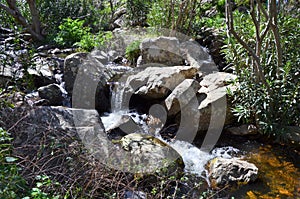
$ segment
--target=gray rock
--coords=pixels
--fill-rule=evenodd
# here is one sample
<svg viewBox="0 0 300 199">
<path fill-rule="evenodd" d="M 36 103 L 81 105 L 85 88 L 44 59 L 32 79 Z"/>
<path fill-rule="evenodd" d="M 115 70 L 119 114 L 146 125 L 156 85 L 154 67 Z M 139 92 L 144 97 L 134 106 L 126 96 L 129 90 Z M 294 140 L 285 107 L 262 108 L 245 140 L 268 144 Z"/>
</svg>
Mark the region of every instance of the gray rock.
<svg viewBox="0 0 300 199">
<path fill-rule="evenodd" d="M 164 142 L 150 135 L 134 133 L 125 136 L 119 141 L 122 147 L 128 154 L 130 158 L 130 168 L 136 172 L 134 173 L 152 173 L 159 170 L 165 174 L 169 174 L 173 173 L 182 172 L 184 167 L 183 161 L 179 153 L 174 149 L 170 146 Z M 168 171 L 163 171 L 165 167 Z"/>
<path fill-rule="evenodd" d="M 140 45 L 141 55 L 141 59 L 140 57 L 139 64 L 140 66 L 144 64 L 153 63 L 158 63 L 163 64 L 167 66 L 170 66 L 183 65 L 184 61 L 181 55 L 180 48 L 180 44 L 177 38 L 173 37 L 168 37 L 160 36 L 162 37 L 154 38 L 150 38 L 144 39 Z"/>
<path fill-rule="evenodd" d="M 186 106 L 189 105 L 191 100 L 195 98 L 196 98 L 196 94 L 197 92 L 200 88 L 200 84 L 196 81 L 192 79 L 186 79 L 180 83 L 172 92 L 167 98 L 165 101 L 165 103 L 168 113 L 168 115 L 173 116 L 175 115 L 182 109 Z"/>
<path fill-rule="evenodd" d="M 237 182 L 246 182 L 246 183 L 255 181 L 257 179 L 258 173 L 258 169 L 254 164 L 238 159 L 232 158 L 234 159 L 227 159 L 219 157 L 217 157 L 209 162 L 209 173 L 210 179 L 214 185 L 219 186 L 223 186 L 230 183 Z"/>
<path fill-rule="evenodd" d="M 65 60 L 64 68 L 65 68 L 64 74 L 65 82 L 65 86 L 67 91 L 72 98 L 72 107 L 79 108 L 92 109 L 96 109 L 100 112 L 106 112 L 110 109 L 109 92 L 108 81 L 114 76 L 114 72 L 110 68 L 104 67 L 102 63 L 96 58 L 92 56 L 89 56 L 85 53 L 76 53 L 68 56 Z"/>
<path fill-rule="evenodd" d="M 123 136 L 131 133 L 135 133 L 139 131 L 141 132 L 142 131 L 138 125 L 139 124 L 136 124 L 130 115 L 115 115 L 117 116 L 113 118 L 113 122 L 111 117 L 105 118 L 107 117 L 102 117 L 103 122 L 106 132 L 111 139 L 119 139 Z M 112 121 L 107 121 L 107 120 L 111 120 Z"/>
<path fill-rule="evenodd" d="M 56 84 L 51 84 L 46 86 L 38 88 L 38 92 L 40 97 L 43 99 L 49 100 L 48 101 L 48 105 L 53 106 L 57 106 L 62 105 L 63 98 L 63 94 L 62 90 L 60 86 Z"/>
<path fill-rule="evenodd" d="M 98 50 L 94 50 L 91 52 L 91 56 L 93 57 L 104 65 L 108 64 L 109 59 L 109 55 L 103 51 Z"/>
<path fill-rule="evenodd" d="M 225 97 L 227 96 L 226 89 L 234 90 L 235 88 L 227 83 L 226 82 L 234 80 L 236 76 L 232 74 L 221 72 L 217 72 L 204 76 L 202 81 L 200 83 L 201 87 L 198 92 L 198 97 L 200 100 L 200 104 L 198 108 L 200 112 L 199 130 L 208 130 L 210 123 L 212 117 L 218 120 L 215 124 L 212 124 L 212 128 L 215 125 L 219 125 L 229 124 L 233 122 L 234 120 L 233 116 L 230 110 L 230 104 Z M 212 103 L 214 105 L 212 108 Z"/>
<path fill-rule="evenodd" d="M 213 61 L 208 53 L 207 49 L 206 49 L 198 44 L 196 41 L 188 41 L 181 43 L 180 48 L 182 54 L 185 60 L 187 60 L 188 64 L 199 69 L 204 75 L 209 74 L 214 72 L 218 72 L 218 69 L 216 65 Z"/>
<path fill-rule="evenodd" d="M 239 135 L 243 136 L 248 135 L 254 135 L 258 133 L 258 130 L 256 126 L 252 124 L 243 124 L 243 125 L 235 127 L 230 127 L 226 129 L 227 132 L 234 135 Z"/>
<path fill-rule="evenodd" d="M 48 161 L 51 153 L 55 150 L 55 146 L 68 146 L 78 142 L 83 143 L 86 148 L 92 153 L 96 147 L 99 147 L 99 144 L 104 143 L 108 141 L 102 124 L 99 115 L 96 110 L 70 109 L 70 108 L 42 106 L 42 107 L 28 108 L 24 107 L 6 111 L 0 115 L 1 125 L 7 129 L 9 129 L 14 139 L 13 143 L 16 147 L 14 152 L 22 157 L 29 157 L 36 156 L 38 152 L 39 154 L 44 157 L 45 161 Z M 42 150 L 35 146 L 44 146 L 43 150 Z M 69 165 L 65 164 L 60 166 L 68 168 Z M 80 148 L 76 148 L 77 152 L 79 152 Z M 52 166 L 46 164 L 42 166 Z M 51 142 L 53 146 L 51 147 Z"/>
<path fill-rule="evenodd" d="M 70 94 L 68 95 L 72 95 L 73 87 L 78 70 L 79 67 L 84 61 L 87 57 L 87 53 L 86 53 L 78 52 L 80 53 L 76 53 L 69 55 L 65 58 L 64 65 L 64 70 L 65 88 L 68 93 Z"/>
<path fill-rule="evenodd" d="M 144 70 L 128 77 L 124 86 L 123 92 L 129 97 L 133 94 L 139 95 L 144 97 L 148 99 L 160 99 L 168 96 L 173 89 L 183 81 L 188 78 L 193 78 L 198 73 L 197 69 L 189 66 L 175 66 L 171 67 L 148 67 Z"/>
</svg>

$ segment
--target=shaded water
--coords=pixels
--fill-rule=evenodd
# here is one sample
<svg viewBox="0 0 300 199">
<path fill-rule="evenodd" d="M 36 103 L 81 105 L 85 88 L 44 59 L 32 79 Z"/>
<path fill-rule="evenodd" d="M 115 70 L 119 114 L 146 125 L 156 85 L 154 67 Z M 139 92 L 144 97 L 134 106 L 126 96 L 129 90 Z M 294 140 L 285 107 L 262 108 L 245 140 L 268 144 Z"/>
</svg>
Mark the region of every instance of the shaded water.
<svg viewBox="0 0 300 199">
<path fill-rule="evenodd" d="M 289 199 L 300 198 L 300 156 L 299 151 L 296 150 L 287 146 L 274 143 L 269 143 L 265 140 L 258 141 L 247 138 L 232 136 L 230 136 L 225 139 L 221 138 L 221 142 L 230 144 L 242 151 L 244 155 L 244 159 L 254 164 L 258 167 L 259 171 L 258 179 L 254 182 L 249 184 L 236 187 L 232 189 L 230 194 L 236 198 L 258 199 L 280 199 L 284 198 Z"/>
</svg>

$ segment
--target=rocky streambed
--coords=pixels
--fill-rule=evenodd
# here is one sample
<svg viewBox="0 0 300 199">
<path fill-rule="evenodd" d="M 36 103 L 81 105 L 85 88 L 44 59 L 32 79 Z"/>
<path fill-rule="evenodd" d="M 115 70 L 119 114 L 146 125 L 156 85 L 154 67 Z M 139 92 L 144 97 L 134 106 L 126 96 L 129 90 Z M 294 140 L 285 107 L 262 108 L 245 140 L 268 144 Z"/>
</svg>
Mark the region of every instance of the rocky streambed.
<svg viewBox="0 0 300 199">
<path fill-rule="evenodd" d="M 79 153 L 76 149 L 83 145 L 86 154 L 90 154 L 98 161 L 114 169 L 141 175 L 156 172 L 178 177 L 188 175 L 196 175 L 196 180 L 205 183 L 204 189 L 215 190 L 218 196 L 242 198 L 299 198 L 299 153 L 285 147 L 275 147 L 260 140 L 255 127 L 251 125 L 236 127 L 236 120 L 230 112 L 231 101 L 226 91 L 236 89 L 229 83 L 236 78 L 233 74 L 220 72 L 205 48 L 204 48 L 191 39 L 161 36 L 156 38 L 148 38 L 142 41 L 140 47 L 140 55 L 136 66 L 124 66 L 124 63 L 116 63 L 124 54 L 124 44 L 113 49 L 97 49 L 90 53 L 72 53 L 62 50 L 48 50 L 52 58 L 41 56 L 46 47 L 41 47 L 38 58 L 34 68 L 25 68 L 36 75 L 33 84 L 38 88 L 37 90 L 14 93 L 10 99 L 18 108 L 4 110 L 1 114 L 1 125 L 11 132 L 14 138 L 15 155 L 24 159 L 39 154 L 41 158 L 38 163 L 23 165 L 27 174 L 34 169 L 44 167 L 54 175 L 57 164 L 61 165 L 60 172 L 67 171 L 70 163 L 72 169 L 82 169 L 76 167 L 76 157 Z M 3 85 L 8 85 L 12 78 L 16 78 L 14 69 L 25 72 L 15 56 L 10 63 L 2 64 L 1 80 L 5 80 Z M 45 142 L 50 143 L 52 147 L 41 150 L 40 145 Z M 65 148 L 69 148 L 66 157 L 58 158 Z M 63 179 L 72 179 L 72 173 L 68 173 Z M 119 43 L 126 43 L 126 33 Z M 285 153 L 286 149 L 292 153 L 291 157 Z M 53 56 L 59 52 L 65 56 Z M 48 64 L 40 64 L 42 59 Z M 184 190 L 188 189 L 186 185 L 182 185 Z M 24 81 L 22 75 L 17 78 Z M 58 155 L 52 158 L 53 154 Z"/>
</svg>

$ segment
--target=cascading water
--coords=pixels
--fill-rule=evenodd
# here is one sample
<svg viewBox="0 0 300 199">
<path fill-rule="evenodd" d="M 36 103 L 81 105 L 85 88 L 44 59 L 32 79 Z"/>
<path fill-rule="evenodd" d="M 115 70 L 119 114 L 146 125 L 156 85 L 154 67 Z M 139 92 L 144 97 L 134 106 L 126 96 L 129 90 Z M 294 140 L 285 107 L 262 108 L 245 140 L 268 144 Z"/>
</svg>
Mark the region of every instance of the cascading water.
<svg viewBox="0 0 300 199">
<path fill-rule="evenodd" d="M 162 127 L 158 127 L 155 131 L 155 137 L 170 145 L 172 147 L 180 154 L 184 162 L 185 168 L 185 172 L 189 173 L 194 174 L 206 180 L 209 185 L 210 185 L 208 178 L 208 172 L 205 167 L 208 161 L 216 157 L 222 156 L 226 158 L 231 158 L 230 154 L 237 152 L 237 150 L 231 147 L 214 149 L 212 153 L 201 151 L 199 148 L 188 142 L 179 140 L 169 141 L 165 140 L 158 132 L 160 131 Z M 149 131 L 150 127 L 146 121 L 149 116 L 145 114 L 141 115 L 138 113 L 132 110 L 129 111 L 129 108 L 124 104 L 124 98 L 126 101 L 124 94 L 125 93 L 124 82 L 110 82 L 111 98 L 111 102 L 112 112 L 105 115 L 101 118 L 104 125 L 105 129 L 109 129 L 112 126 L 117 122 L 121 120 L 123 116 L 130 116 L 134 122 L 139 128 L 137 129 L 142 129 L 143 133 L 147 134 L 151 134 Z M 133 131 L 129 133 L 134 133 Z"/>
<path fill-rule="evenodd" d="M 111 109 L 113 113 L 121 112 L 124 111 L 122 107 L 122 106 L 124 91 L 123 89 L 124 83 L 114 82 L 112 83 L 110 83 L 111 97 Z"/>
<path fill-rule="evenodd" d="M 181 155 L 185 164 L 185 172 L 192 173 L 204 178 L 208 182 L 208 176 L 206 171 L 205 166 L 208 161 L 214 157 L 210 154 L 208 152 L 204 152 L 195 146 L 187 142 L 183 141 L 176 140 L 172 142 L 168 142 L 161 137 L 158 132 L 155 137 L 170 145 L 172 147 Z M 117 121 L 121 120 L 122 116 L 126 115 L 131 117 L 134 122 L 142 129 L 145 134 L 149 134 L 149 127 L 146 122 L 148 116 L 145 114 L 141 115 L 136 112 L 123 109 L 122 104 L 123 103 L 124 87 L 123 88 L 124 83 L 114 83 L 110 85 L 115 87 L 112 90 L 111 97 L 112 113 L 108 113 L 104 115 L 101 119 L 103 123 L 105 128 L 107 129 L 111 126 Z M 157 132 L 162 129 L 157 129 L 156 133 Z"/>
</svg>

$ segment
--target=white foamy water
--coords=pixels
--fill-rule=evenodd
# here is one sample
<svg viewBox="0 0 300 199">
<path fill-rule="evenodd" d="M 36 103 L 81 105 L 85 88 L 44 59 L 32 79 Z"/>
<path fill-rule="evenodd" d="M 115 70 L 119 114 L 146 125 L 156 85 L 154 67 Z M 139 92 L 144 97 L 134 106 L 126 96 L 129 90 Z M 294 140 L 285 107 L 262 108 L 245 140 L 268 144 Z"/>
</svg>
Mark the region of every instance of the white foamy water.
<svg viewBox="0 0 300 199">
<path fill-rule="evenodd" d="M 156 137 L 161 140 L 167 143 L 172 147 L 182 156 L 185 166 L 185 171 L 191 173 L 196 174 L 205 178 L 207 178 L 206 173 L 205 166 L 208 161 L 214 157 L 214 155 L 212 155 L 207 152 L 202 151 L 198 148 L 190 143 L 184 141 L 176 140 L 172 142 L 168 142 L 161 137 L 160 134 L 157 134 Z M 125 111 L 118 111 L 116 112 L 110 113 L 102 117 L 101 118 L 103 124 L 105 129 L 109 129 L 112 126 L 118 121 L 120 121 L 123 115 L 128 115 L 132 117 L 136 124 L 142 127 L 146 134 L 147 132 L 147 127 L 148 127 L 145 121 L 147 115 L 143 114 L 144 115 L 140 115 L 137 113 L 129 113 Z"/>
<path fill-rule="evenodd" d="M 207 152 L 202 151 L 198 148 L 190 143 L 189 143 L 185 141 L 176 140 L 173 142 L 167 143 L 171 146 L 182 156 L 185 166 L 185 171 L 202 177 L 206 179 L 207 177 L 205 166 L 210 159 L 214 158 L 214 156 Z"/>
<path fill-rule="evenodd" d="M 119 111 L 117 112 L 118 111 L 111 113 L 105 113 L 105 114 L 102 118 L 101 116 L 101 120 L 105 129 L 108 129 L 119 121 L 121 120 L 123 115 L 127 115 L 129 113 L 125 111 Z"/>
<path fill-rule="evenodd" d="M 181 156 L 183 160 L 185 167 L 185 172 L 189 173 L 194 174 L 205 179 L 208 183 L 210 185 L 208 177 L 208 172 L 205 167 L 208 162 L 212 159 L 216 157 L 232 158 L 239 155 L 239 150 L 230 146 L 215 148 L 211 153 L 199 150 L 199 148 L 188 142 L 179 140 L 175 140 L 171 142 L 169 142 L 163 139 L 159 133 L 155 137 L 167 143 L 178 152 Z M 147 114 L 139 115 L 138 113 L 132 112 L 131 113 L 124 111 L 119 111 L 117 112 L 109 113 L 105 116 L 101 117 L 103 123 L 105 128 L 108 128 L 116 123 L 116 121 L 120 121 L 123 115 L 131 116 L 136 124 L 143 127 L 144 133 L 148 133 L 147 130 L 148 127 L 145 121 L 147 117 Z"/>
<path fill-rule="evenodd" d="M 123 99 L 125 91 L 124 90 L 124 83 L 114 83 L 110 86 L 114 86 L 114 89 L 112 89 L 111 104 L 111 108 L 113 113 L 115 113 L 122 112 L 123 108 L 124 99 L 123 101 Z"/>
</svg>

